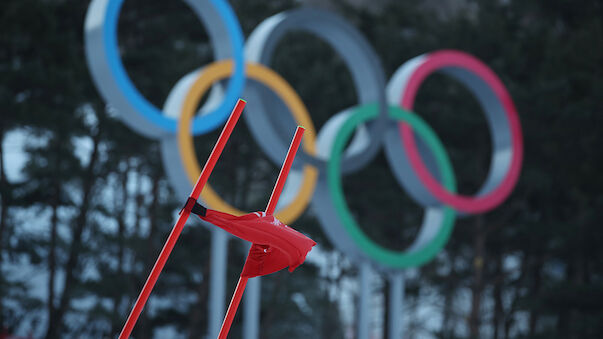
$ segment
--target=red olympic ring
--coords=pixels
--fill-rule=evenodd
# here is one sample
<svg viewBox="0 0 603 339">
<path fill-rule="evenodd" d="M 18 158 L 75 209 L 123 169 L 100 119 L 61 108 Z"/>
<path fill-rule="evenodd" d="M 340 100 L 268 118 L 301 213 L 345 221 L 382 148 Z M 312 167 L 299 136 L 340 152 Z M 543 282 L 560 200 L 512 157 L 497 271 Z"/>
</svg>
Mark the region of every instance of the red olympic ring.
<svg viewBox="0 0 603 339">
<path fill-rule="evenodd" d="M 516 108 L 508 92 L 502 82 L 491 69 L 475 57 L 456 51 L 444 50 L 429 54 L 427 60 L 415 69 L 408 82 L 400 102 L 400 106 L 408 111 L 412 111 L 418 89 L 427 76 L 440 69 L 447 67 L 455 67 L 467 70 L 480 77 L 493 91 L 495 95 L 502 105 L 509 125 L 512 143 L 512 154 L 511 163 L 503 180 L 495 189 L 480 196 L 474 197 L 457 194 L 450 192 L 439 183 L 428 170 L 419 153 L 411 127 L 403 122 L 399 123 L 399 128 L 403 144 L 408 153 L 408 158 L 412 167 L 420 180 L 430 193 L 444 203 L 460 211 L 470 213 L 476 213 L 488 211 L 504 201 L 511 192 L 519 177 L 523 156 L 523 138 Z"/>
</svg>

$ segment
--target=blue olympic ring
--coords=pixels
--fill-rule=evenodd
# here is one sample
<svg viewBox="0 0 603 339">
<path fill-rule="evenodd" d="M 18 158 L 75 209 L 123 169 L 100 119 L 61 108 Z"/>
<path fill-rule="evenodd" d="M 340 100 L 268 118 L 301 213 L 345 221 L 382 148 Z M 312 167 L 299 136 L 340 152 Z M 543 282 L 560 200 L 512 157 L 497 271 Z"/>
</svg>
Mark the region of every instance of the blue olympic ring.
<svg viewBox="0 0 603 339">
<path fill-rule="evenodd" d="M 109 0 L 105 20 L 107 24 L 103 28 L 102 34 L 109 67 L 120 89 L 142 116 L 169 133 L 176 133 L 177 127 L 177 121 L 163 115 L 162 111 L 149 102 L 136 88 L 127 74 L 118 51 L 117 28 L 119 13 L 124 0 Z M 225 0 L 210 0 L 224 22 L 228 33 L 228 38 L 233 52 L 234 66 L 233 75 L 229 81 L 224 99 L 218 107 L 210 112 L 195 118 L 192 125 L 193 136 L 203 134 L 216 128 L 227 119 L 243 88 L 245 80 L 244 74 L 243 37 L 241 28 L 232 9 Z"/>
</svg>

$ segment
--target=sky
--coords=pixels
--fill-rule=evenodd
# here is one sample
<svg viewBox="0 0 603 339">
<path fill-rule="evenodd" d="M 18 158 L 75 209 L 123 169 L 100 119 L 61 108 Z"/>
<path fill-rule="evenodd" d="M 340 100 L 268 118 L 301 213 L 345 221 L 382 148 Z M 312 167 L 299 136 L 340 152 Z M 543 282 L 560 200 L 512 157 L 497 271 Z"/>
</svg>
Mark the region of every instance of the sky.
<svg viewBox="0 0 603 339">
<path fill-rule="evenodd" d="M 8 132 L 3 141 L 3 147 L 4 153 L 3 153 L 5 168 L 7 179 L 11 182 L 19 181 L 23 180 L 23 176 L 21 173 L 22 168 L 27 159 L 24 152 L 24 147 L 27 136 L 26 131 L 18 129 Z"/>
</svg>

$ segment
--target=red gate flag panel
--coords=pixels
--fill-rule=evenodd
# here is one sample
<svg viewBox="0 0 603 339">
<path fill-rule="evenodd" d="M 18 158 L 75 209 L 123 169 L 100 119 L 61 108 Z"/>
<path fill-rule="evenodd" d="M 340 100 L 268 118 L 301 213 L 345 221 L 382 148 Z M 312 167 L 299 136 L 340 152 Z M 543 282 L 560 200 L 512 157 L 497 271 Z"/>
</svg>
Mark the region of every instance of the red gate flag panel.
<svg viewBox="0 0 603 339">
<path fill-rule="evenodd" d="M 250 213 L 242 216 L 237 216 L 213 210 L 207 209 L 205 215 L 199 215 L 200 218 L 242 239 L 252 242 L 253 244 L 241 275 L 249 278 L 272 273 L 288 267 L 290 272 L 303 263 L 307 254 L 316 243 L 311 239 L 283 223 L 272 215 L 261 212 Z"/>
</svg>

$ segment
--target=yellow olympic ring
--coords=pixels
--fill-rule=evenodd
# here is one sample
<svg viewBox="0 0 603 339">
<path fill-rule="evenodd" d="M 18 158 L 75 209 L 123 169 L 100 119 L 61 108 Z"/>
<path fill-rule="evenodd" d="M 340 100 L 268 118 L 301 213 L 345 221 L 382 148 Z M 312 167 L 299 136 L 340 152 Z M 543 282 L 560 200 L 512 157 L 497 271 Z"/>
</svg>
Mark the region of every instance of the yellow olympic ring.
<svg viewBox="0 0 603 339">
<path fill-rule="evenodd" d="M 198 160 L 194 150 L 193 138 L 190 132 L 190 122 L 202 97 L 214 82 L 225 78 L 232 74 L 233 66 L 232 61 L 219 61 L 211 64 L 203 68 L 187 94 L 182 107 L 182 111 L 178 122 L 177 135 L 180 154 L 186 172 L 190 182 L 194 184 L 201 172 Z M 245 68 L 246 76 L 262 83 L 277 94 L 292 113 L 297 123 L 307 128 L 301 145 L 307 153 L 312 155 L 316 154 L 315 143 L 315 128 L 307 110 L 301 99 L 289 84 L 279 75 L 270 69 L 260 64 L 247 64 Z M 285 224 L 290 224 L 300 216 L 311 200 L 317 182 L 318 170 L 313 166 L 306 164 L 303 168 L 303 178 L 300 190 L 292 202 L 276 212 L 275 216 Z M 210 208 L 235 215 L 241 215 L 246 213 L 232 206 L 226 202 L 215 192 L 208 182 L 201 193 L 201 198 Z"/>
</svg>

